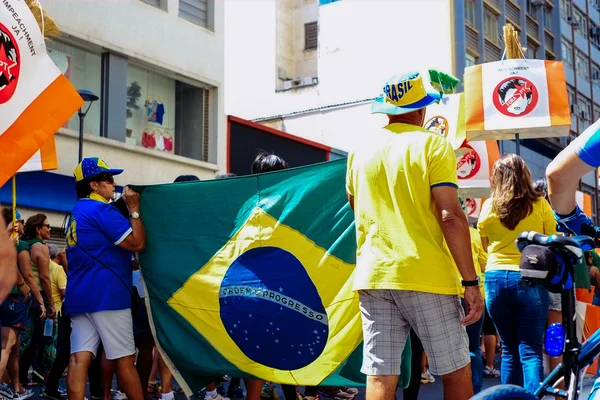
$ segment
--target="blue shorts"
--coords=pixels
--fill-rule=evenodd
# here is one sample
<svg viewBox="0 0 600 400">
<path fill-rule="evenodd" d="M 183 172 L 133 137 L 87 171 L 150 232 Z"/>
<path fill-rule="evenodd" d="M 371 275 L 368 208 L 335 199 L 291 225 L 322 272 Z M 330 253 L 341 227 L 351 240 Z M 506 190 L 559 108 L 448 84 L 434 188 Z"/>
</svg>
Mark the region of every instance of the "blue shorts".
<svg viewBox="0 0 600 400">
<path fill-rule="evenodd" d="M 600 119 L 587 128 L 579 137 L 574 140 L 576 144 L 576 154 L 587 164 L 595 168 L 600 167 Z"/>
<path fill-rule="evenodd" d="M 10 294 L 6 300 L 0 305 L 0 326 L 16 328 L 24 330 L 28 319 L 29 301 L 24 302 L 24 296 L 21 294 Z"/>
</svg>

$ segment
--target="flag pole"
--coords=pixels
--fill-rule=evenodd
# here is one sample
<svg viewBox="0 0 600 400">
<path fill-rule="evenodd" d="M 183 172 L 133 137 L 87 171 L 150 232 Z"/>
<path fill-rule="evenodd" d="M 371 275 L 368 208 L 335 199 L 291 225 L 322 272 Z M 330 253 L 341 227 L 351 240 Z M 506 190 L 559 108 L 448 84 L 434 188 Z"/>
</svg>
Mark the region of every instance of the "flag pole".
<svg viewBox="0 0 600 400">
<path fill-rule="evenodd" d="M 13 221 L 12 230 L 12 237 L 15 238 L 18 236 L 17 224 L 16 207 L 16 173 L 12 178 L 12 217 Z"/>
<path fill-rule="evenodd" d="M 521 45 L 518 32 L 514 30 L 514 27 L 508 22 L 503 28 L 505 49 L 507 59 L 525 59 L 524 49 Z M 516 144 L 515 153 L 520 156 L 520 137 L 519 133 L 515 133 L 515 140 Z"/>
</svg>

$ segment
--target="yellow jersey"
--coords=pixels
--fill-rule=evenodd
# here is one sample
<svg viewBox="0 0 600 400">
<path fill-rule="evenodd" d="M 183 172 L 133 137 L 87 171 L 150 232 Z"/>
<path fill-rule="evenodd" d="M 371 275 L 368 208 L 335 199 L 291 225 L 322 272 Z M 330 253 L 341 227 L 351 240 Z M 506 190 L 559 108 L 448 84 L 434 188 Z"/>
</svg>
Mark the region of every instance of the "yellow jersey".
<svg viewBox="0 0 600 400">
<path fill-rule="evenodd" d="M 379 289 L 409 290 L 441 294 L 459 294 L 461 289 L 454 261 L 446 244 L 436 211 L 431 189 L 437 186 L 457 186 L 456 160 L 453 149 L 443 136 L 413 125 L 394 123 L 383 128 L 383 132 L 371 138 L 356 151 L 349 155 L 345 190 L 354 198 L 355 220 L 357 240 L 357 257 L 354 290 Z"/>
<path fill-rule="evenodd" d="M 492 208 L 492 199 L 490 198 L 483 204 L 479 218 L 478 227 L 481 237 L 485 237 L 489 240 L 488 253 L 487 271 L 496 270 L 504 270 L 519 271 L 520 260 L 521 254 L 516 245 L 516 239 L 523 231 L 535 231 L 547 235 L 559 233 L 556 231 L 557 224 L 554 217 L 553 211 L 548 201 L 543 198 L 539 199 L 533 203 L 533 209 L 530 214 L 518 223 L 514 230 L 510 230 L 501 224 L 499 216 Z"/>
<path fill-rule="evenodd" d="M 60 289 L 66 289 L 67 280 L 66 275 L 63 267 L 50 259 L 50 274 L 51 286 L 53 302 L 55 306 L 56 312 L 60 312 L 62 305 L 62 299 L 60 295 Z"/>
</svg>

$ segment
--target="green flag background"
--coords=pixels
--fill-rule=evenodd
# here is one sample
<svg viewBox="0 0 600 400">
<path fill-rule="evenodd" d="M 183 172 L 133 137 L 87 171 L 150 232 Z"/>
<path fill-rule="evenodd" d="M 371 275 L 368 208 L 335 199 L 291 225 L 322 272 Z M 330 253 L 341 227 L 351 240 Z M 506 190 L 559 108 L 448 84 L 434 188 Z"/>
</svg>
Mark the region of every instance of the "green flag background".
<svg viewBox="0 0 600 400">
<path fill-rule="evenodd" d="M 351 291 L 356 252 L 356 244 L 353 212 L 348 205 L 344 188 L 346 160 L 330 162 L 259 175 L 207 181 L 135 187 L 141 194 L 141 211 L 147 235 L 147 246 L 140 256 L 140 264 L 146 288 L 146 299 L 153 329 L 159 345 L 187 394 L 198 391 L 215 378 L 225 374 L 236 377 L 258 377 L 277 382 L 304 385 L 363 385 L 366 377 L 360 373 L 362 349 L 357 295 Z M 410 378 L 410 346 L 406 346 L 403 356 L 400 386 L 406 387 Z"/>
</svg>

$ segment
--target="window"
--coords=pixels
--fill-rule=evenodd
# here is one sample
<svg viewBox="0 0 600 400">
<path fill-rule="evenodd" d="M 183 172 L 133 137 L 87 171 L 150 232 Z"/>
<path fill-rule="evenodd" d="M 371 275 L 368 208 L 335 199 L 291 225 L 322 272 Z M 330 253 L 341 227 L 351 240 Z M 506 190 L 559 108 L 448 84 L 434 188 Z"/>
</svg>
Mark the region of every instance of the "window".
<svg viewBox="0 0 600 400">
<path fill-rule="evenodd" d="M 305 44 L 304 50 L 314 50 L 318 48 L 318 22 L 312 22 L 304 24 Z"/>
<path fill-rule="evenodd" d="M 564 39 L 562 39 L 562 44 L 561 42 L 562 50 L 562 59 L 566 65 L 573 66 L 573 52 L 572 45 Z"/>
<path fill-rule="evenodd" d="M 600 119 L 600 106 L 595 106 L 594 109 L 594 115 L 592 119 L 595 121 L 599 119 Z"/>
<path fill-rule="evenodd" d="M 589 58 L 585 54 L 578 50 L 576 50 L 576 69 L 578 74 L 584 78 L 589 80 Z"/>
<path fill-rule="evenodd" d="M 126 143 L 140 146 L 158 151 L 179 155 L 200 160 L 208 160 L 208 91 L 176 80 L 147 69 L 129 64 L 127 74 Z"/>
<path fill-rule="evenodd" d="M 594 86 L 594 89 L 599 90 L 600 90 L 600 67 L 598 64 L 592 63 L 592 77 L 591 75 L 592 82 Z"/>
<path fill-rule="evenodd" d="M 498 15 L 492 11 L 486 8 L 484 15 L 484 27 L 485 37 L 489 39 L 496 44 L 499 34 Z"/>
<path fill-rule="evenodd" d="M 600 50 L 600 35 L 593 35 L 591 32 L 597 28 L 598 26 L 591 21 L 590 22 L 590 39 L 591 43 L 596 49 Z M 600 4 L 600 0 L 599 3 L 597 4 Z"/>
<path fill-rule="evenodd" d="M 91 91 L 98 96 L 101 97 L 101 87 L 102 67 L 101 56 L 57 41 L 46 42 L 49 56 L 58 67 L 61 72 L 66 76 L 76 89 L 86 89 Z M 100 137 L 100 127 L 101 101 L 96 101 L 92 104 L 84 122 L 84 131 Z M 73 130 L 79 130 L 79 119 L 76 112 L 63 127 Z"/>
<path fill-rule="evenodd" d="M 468 53 L 466 53 L 465 64 L 466 67 L 468 67 L 476 65 L 477 61 L 477 57 Z"/>
<path fill-rule="evenodd" d="M 466 0 L 465 5 L 465 16 L 466 22 L 473 26 L 477 25 L 476 24 L 475 19 L 475 0 Z"/>
<path fill-rule="evenodd" d="M 142 1 L 153 6 L 166 11 L 167 10 L 167 6 L 168 0 L 140 0 Z"/>
<path fill-rule="evenodd" d="M 586 98 L 579 94 L 578 105 L 578 119 L 583 122 L 580 125 L 580 130 L 584 130 L 590 125 L 591 119 L 591 107 L 589 99 Z"/>
<path fill-rule="evenodd" d="M 527 44 L 527 48 L 525 56 L 529 59 L 537 59 L 538 49 L 538 45 L 530 41 L 528 41 Z"/>
<path fill-rule="evenodd" d="M 560 15 L 564 20 L 568 20 L 566 19 L 571 16 L 571 0 L 560 0 Z"/>
<path fill-rule="evenodd" d="M 552 29 L 552 16 L 553 8 L 548 6 L 547 5 L 544 9 L 544 17 L 545 29 L 549 30 L 550 32 Z"/>
<path fill-rule="evenodd" d="M 587 24 L 587 19 L 586 15 L 581 12 L 576 8 L 574 8 L 573 11 L 573 17 L 574 19 L 579 25 L 576 31 L 577 32 L 585 38 L 587 38 L 588 33 Z"/>
<path fill-rule="evenodd" d="M 213 1 L 215 0 L 179 0 L 179 17 L 187 20 L 195 24 L 208 28 L 210 28 L 209 23 L 209 2 Z"/>
<path fill-rule="evenodd" d="M 575 98 L 575 94 L 574 90 L 571 86 L 567 85 L 568 100 L 572 111 L 574 110 L 574 106 L 576 103 Z"/>
</svg>

